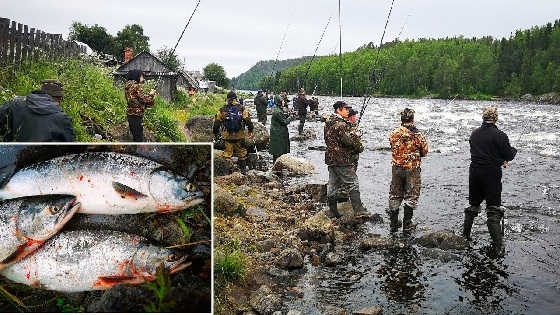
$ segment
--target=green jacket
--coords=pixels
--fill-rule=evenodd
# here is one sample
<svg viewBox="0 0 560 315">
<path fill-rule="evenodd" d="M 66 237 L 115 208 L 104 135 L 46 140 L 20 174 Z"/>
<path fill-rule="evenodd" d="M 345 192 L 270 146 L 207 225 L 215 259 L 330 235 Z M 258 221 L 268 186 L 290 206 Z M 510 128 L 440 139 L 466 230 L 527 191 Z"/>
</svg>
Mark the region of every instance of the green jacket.
<svg viewBox="0 0 560 315">
<path fill-rule="evenodd" d="M 254 102 L 256 109 L 257 112 L 260 113 L 266 113 L 268 102 L 264 95 L 261 94 L 260 96 L 258 95 L 255 97 Z"/>
<path fill-rule="evenodd" d="M 287 127 L 291 120 L 288 116 L 283 110 L 281 106 L 275 106 L 272 113 L 270 132 L 269 152 L 273 155 L 279 156 L 290 152 L 290 144 L 288 127 Z"/>
</svg>

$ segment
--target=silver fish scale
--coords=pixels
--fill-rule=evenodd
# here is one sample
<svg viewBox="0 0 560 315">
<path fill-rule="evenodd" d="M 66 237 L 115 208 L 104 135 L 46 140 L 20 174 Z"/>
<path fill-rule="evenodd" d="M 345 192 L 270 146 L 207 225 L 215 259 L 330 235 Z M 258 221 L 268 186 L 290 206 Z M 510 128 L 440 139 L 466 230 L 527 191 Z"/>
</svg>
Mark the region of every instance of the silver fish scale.
<svg viewBox="0 0 560 315">
<path fill-rule="evenodd" d="M 171 253 L 169 250 L 147 244 L 144 238 L 119 232 L 107 231 L 72 231 L 61 233 L 49 240 L 33 254 L 6 269 L 2 274 L 11 280 L 35 287 L 64 292 L 76 292 L 105 289 L 101 280 L 103 277 L 128 276 L 150 277 L 155 274 L 157 267 L 164 262 Z"/>
<path fill-rule="evenodd" d="M 21 240 L 15 236 L 16 232 L 16 228 L 15 217 L 19 212 L 20 207 L 23 201 L 20 199 L 17 200 L 7 201 L 0 203 L 0 261 L 3 261 L 7 258 L 14 252 L 16 248 L 25 242 Z"/>
</svg>

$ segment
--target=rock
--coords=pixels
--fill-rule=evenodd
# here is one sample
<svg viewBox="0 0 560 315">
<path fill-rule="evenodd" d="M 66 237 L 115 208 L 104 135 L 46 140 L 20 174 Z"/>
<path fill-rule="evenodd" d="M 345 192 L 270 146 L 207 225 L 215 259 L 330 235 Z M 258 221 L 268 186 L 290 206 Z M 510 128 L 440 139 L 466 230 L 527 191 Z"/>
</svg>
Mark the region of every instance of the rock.
<svg viewBox="0 0 560 315">
<path fill-rule="evenodd" d="M 259 151 L 268 149 L 269 141 L 270 141 L 270 137 L 269 133 L 267 129 L 263 124 L 258 122 L 254 122 L 253 139 L 245 138 L 245 147 L 253 152 L 255 145 Z"/>
<path fill-rule="evenodd" d="M 289 248 L 291 249 L 286 249 L 281 252 L 279 258 L 275 264 L 280 268 L 290 270 L 303 268 L 304 262 L 303 257 L 300 252 L 293 248 Z"/>
<path fill-rule="evenodd" d="M 560 93 L 552 92 L 541 95 L 541 96 L 538 97 L 538 102 L 550 104 L 560 104 Z"/>
<path fill-rule="evenodd" d="M 106 312 L 138 312 L 138 305 L 145 305 L 149 301 L 153 299 L 153 293 L 143 286 L 121 285 L 116 285 L 105 291 L 101 296 L 101 297 L 89 303 L 87 307 L 87 312 L 95 313 Z"/>
<path fill-rule="evenodd" d="M 289 311 L 288 311 L 287 315 L 302 315 L 304 314 L 300 311 L 295 310 L 291 310 Z"/>
<path fill-rule="evenodd" d="M 238 185 L 240 186 L 245 184 L 248 182 L 248 178 L 244 175 L 239 172 L 236 172 L 229 175 L 215 177 L 215 183 L 219 185 Z"/>
<path fill-rule="evenodd" d="M 297 236 L 303 241 L 316 241 L 322 243 L 328 243 L 334 240 L 334 227 L 331 220 L 326 216 L 324 212 L 320 212 L 306 220 L 303 225 L 298 231 Z"/>
<path fill-rule="evenodd" d="M 333 266 L 338 266 L 342 261 L 342 256 L 336 253 L 331 252 L 326 255 L 325 264 L 326 266 L 335 267 Z"/>
<path fill-rule="evenodd" d="M 315 169 L 313 165 L 308 161 L 304 159 L 295 157 L 288 154 L 286 154 L 279 157 L 274 164 L 273 169 L 274 171 L 278 171 L 287 170 L 289 175 L 306 175 L 313 174 Z"/>
<path fill-rule="evenodd" d="M 271 289 L 267 285 L 262 285 L 259 289 L 251 294 L 250 300 L 250 304 L 252 308 L 256 311 L 261 314 L 272 314 L 281 308 L 282 303 L 280 298 L 277 294 L 273 293 Z"/>
<path fill-rule="evenodd" d="M 276 243 L 275 240 L 271 239 L 269 239 L 259 242 L 260 247 L 262 251 L 267 252 L 276 247 Z"/>
<path fill-rule="evenodd" d="M 360 247 L 362 250 L 366 250 L 391 247 L 394 245 L 393 241 L 390 239 L 384 238 L 378 235 L 375 236 L 367 239 L 361 242 Z"/>
<path fill-rule="evenodd" d="M 302 141 L 313 140 L 317 139 L 317 135 L 315 131 L 312 129 L 304 129 L 303 133 L 300 135 L 293 136 L 290 140 L 293 141 Z"/>
<path fill-rule="evenodd" d="M 326 307 L 325 305 L 322 314 L 325 315 L 346 315 L 349 313 L 344 309 L 339 307 L 328 305 Z"/>
<path fill-rule="evenodd" d="M 461 236 L 456 235 L 450 231 L 438 231 L 436 232 L 428 233 L 414 240 L 419 245 L 429 248 L 438 248 L 444 250 L 454 249 L 457 250 L 465 249 L 467 245 L 467 241 Z"/>
<path fill-rule="evenodd" d="M 453 261 L 460 261 L 461 257 L 457 255 L 450 253 L 440 249 L 434 248 L 423 248 L 423 249 L 420 253 L 428 257 L 439 260 L 442 262 L 447 263 Z"/>
<path fill-rule="evenodd" d="M 383 310 L 379 307 L 367 307 L 353 312 L 353 315 L 379 315 L 383 314 Z"/>
<path fill-rule="evenodd" d="M 266 268 L 266 273 L 272 277 L 279 279 L 277 280 L 282 280 L 282 281 L 288 278 L 289 278 L 290 275 L 288 271 L 280 269 L 274 266 L 270 266 Z"/>
<path fill-rule="evenodd" d="M 188 138 L 193 142 L 213 142 L 213 127 L 214 117 L 209 115 L 205 116 L 201 115 L 190 118 L 186 123 L 185 128 L 185 133 Z"/>
<path fill-rule="evenodd" d="M 277 311 L 272 314 L 274 315 L 282 315 L 282 312 L 281 311 Z"/>
<path fill-rule="evenodd" d="M 216 185 L 213 193 L 214 203 L 214 212 L 227 215 L 239 214 L 243 210 L 242 206 L 230 192 Z"/>
<path fill-rule="evenodd" d="M 533 95 L 528 93 L 529 94 L 525 94 L 519 98 L 522 100 L 525 101 L 533 101 L 534 99 Z"/>
<path fill-rule="evenodd" d="M 222 176 L 226 175 L 231 174 L 234 168 L 234 165 L 231 159 L 225 159 L 223 156 L 223 151 L 219 150 L 214 150 L 214 176 Z"/>
<path fill-rule="evenodd" d="M 268 218 L 268 216 L 267 212 L 263 209 L 259 207 L 252 207 L 247 210 L 246 213 L 247 216 L 253 216 L 263 218 Z"/>
<path fill-rule="evenodd" d="M 327 202 L 327 183 L 323 181 L 320 182 L 316 181 L 317 182 L 312 182 L 307 185 L 306 190 L 306 191 L 310 193 L 314 202 L 319 202 L 323 203 Z"/>
</svg>

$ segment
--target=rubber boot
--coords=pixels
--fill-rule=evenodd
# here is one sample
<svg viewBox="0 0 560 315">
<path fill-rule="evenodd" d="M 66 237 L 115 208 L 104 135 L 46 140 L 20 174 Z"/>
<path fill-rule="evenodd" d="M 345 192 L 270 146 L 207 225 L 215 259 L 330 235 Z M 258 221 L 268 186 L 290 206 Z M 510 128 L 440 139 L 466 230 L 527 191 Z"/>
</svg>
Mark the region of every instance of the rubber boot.
<svg viewBox="0 0 560 315">
<path fill-rule="evenodd" d="M 364 208 L 363 204 L 362 204 L 360 196 L 360 192 L 356 190 L 357 191 L 351 191 L 349 195 L 350 195 L 350 200 L 352 205 L 353 211 L 355 216 L 359 216 L 364 215 L 368 213 L 366 208 Z"/>
<path fill-rule="evenodd" d="M 298 126 L 298 133 L 300 136 L 303 135 L 304 126 L 305 125 L 300 122 L 300 124 Z"/>
<path fill-rule="evenodd" d="M 398 209 L 394 211 L 391 211 L 388 213 L 390 218 L 390 233 L 397 233 L 401 225 L 399 222 L 398 215 Z"/>
<path fill-rule="evenodd" d="M 415 227 L 412 223 L 413 212 L 413 208 L 410 207 L 404 204 L 403 209 L 404 207 L 403 226 L 403 234 L 406 235 L 410 235 L 412 231 Z"/>
<path fill-rule="evenodd" d="M 500 207 L 490 206 L 487 210 L 487 225 L 492 241 L 492 250 L 491 254 L 495 257 L 503 257 L 505 252 L 503 241 L 503 235 L 501 223 L 503 213 Z"/>
<path fill-rule="evenodd" d="M 331 217 L 337 218 L 341 217 L 340 213 L 338 211 L 338 204 L 336 198 L 332 197 L 328 199 L 329 213 L 328 211 L 327 216 L 333 218 Z"/>
<path fill-rule="evenodd" d="M 238 162 L 238 164 L 240 171 L 242 174 L 246 174 L 247 172 L 246 165 L 247 167 L 247 161 L 245 160 L 241 160 L 241 158 Z"/>
</svg>

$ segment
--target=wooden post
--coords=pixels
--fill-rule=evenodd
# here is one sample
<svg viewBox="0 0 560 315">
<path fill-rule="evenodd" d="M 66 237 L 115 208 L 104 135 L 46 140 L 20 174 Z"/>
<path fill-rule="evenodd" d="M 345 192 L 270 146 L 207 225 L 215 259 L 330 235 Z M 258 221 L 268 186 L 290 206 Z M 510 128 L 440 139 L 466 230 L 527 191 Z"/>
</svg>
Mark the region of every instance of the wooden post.
<svg viewBox="0 0 560 315">
<path fill-rule="evenodd" d="M 0 18 L 0 64 L 5 65 L 7 65 L 8 61 L 7 62 L 8 56 L 8 48 L 9 28 L 10 20 L 6 18 Z"/>
<path fill-rule="evenodd" d="M 11 26 L 9 30 L 9 46 L 8 59 L 8 63 L 13 64 L 15 60 L 15 41 L 16 26 L 16 22 L 12 20 L 11 25 Z"/>
<path fill-rule="evenodd" d="M 31 61 L 36 61 L 36 44 L 35 39 L 36 32 L 35 28 L 31 28 L 30 31 L 29 40 L 29 44 L 30 48 L 29 57 Z"/>
<path fill-rule="evenodd" d="M 16 42 L 15 63 L 21 64 L 22 60 L 22 47 L 23 39 L 22 41 L 23 35 L 23 24 L 19 23 L 17 25 L 17 32 L 15 38 Z"/>
<path fill-rule="evenodd" d="M 23 34 L 23 47 L 22 54 L 23 62 L 26 63 L 29 61 L 29 30 L 28 25 L 24 25 Z"/>
</svg>

